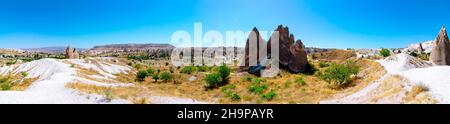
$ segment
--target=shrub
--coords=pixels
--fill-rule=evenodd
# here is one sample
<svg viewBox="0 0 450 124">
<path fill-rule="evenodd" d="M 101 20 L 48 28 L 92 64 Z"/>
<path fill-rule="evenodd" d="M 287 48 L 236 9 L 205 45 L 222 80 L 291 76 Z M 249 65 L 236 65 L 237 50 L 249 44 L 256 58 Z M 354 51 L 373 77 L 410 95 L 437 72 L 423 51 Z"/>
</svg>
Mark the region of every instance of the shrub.
<svg viewBox="0 0 450 124">
<path fill-rule="evenodd" d="M 236 93 L 232 93 L 230 96 L 231 100 L 236 101 L 238 101 L 242 98 Z"/>
<path fill-rule="evenodd" d="M 333 64 L 323 72 L 320 76 L 320 78 L 324 79 L 327 83 L 339 88 L 340 87 L 345 86 L 350 83 L 351 83 L 352 79 L 351 80 L 351 75 L 356 75 L 359 71 L 359 67 L 353 61 L 349 61 L 344 64 Z"/>
<path fill-rule="evenodd" d="M 16 64 L 16 61 L 9 61 L 11 62 L 6 62 L 7 67 L 8 66 L 11 65 Z"/>
<path fill-rule="evenodd" d="M 224 64 L 218 68 L 218 72 L 220 75 L 222 79 L 222 83 L 228 83 L 229 76 L 231 71 L 229 67 L 228 67 Z"/>
<path fill-rule="evenodd" d="M 183 67 L 180 71 L 180 73 L 190 74 L 194 72 L 195 71 L 195 67 L 193 66 L 187 66 Z"/>
<path fill-rule="evenodd" d="M 155 81 L 153 82 L 157 82 L 159 78 L 160 78 L 158 74 L 156 74 L 152 76 L 152 79 Z"/>
<path fill-rule="evenodd" d="M 149 75 L 147 71 L 139 71 L 136 76 L 136 80 L 140 81 L 144 81 L 147 76 Z"/>
<path fill-rule="evenodd" d="M 172 75 L 168 72 L 163 72 L 160 74 L 160 78 L 164 81 L 166 82 L 172 79 Z"/>
<path fill-rule="evenodd" d="M 219 74 L 218 73 L 214 73 L 212 74 L 208 74 L 205 78 L 206 83 L 205 87 L 210 89 L 219 86 L 217 85 L 221 82 L 221 78 Z"/>
<path fill-rule="evenodd" d="M 226 85 L 226 86 L 221 88 L 222 92 L 226 94 L 228 98 L 229 96 L 230 98 L 230 99 L 234 101 L 238 101 L 240 100 L 240 96 L 236 93 L 232 91 L 232 90 L 236 88 L 237 87 L 233 84 L 228 84 L 230 85 Z"/>
<path fill-rule="evenodd" d="M 249 91 L 252 93 L 259 94 L 263 93 L 268 87 L 268 85 L 267 84 L 261 85 L 261 81 L 262 82 L 264 81 L 259 78 L 255 78 L 254 81 L 254 83 L 249 87 Z"/>
<path fill-rule="evenodd" d="M 134 67 L 135 69 L 140 70 L 141 66 L 141 64 L 135 64 Z"/>
<path fill-rule="evenodd" d="M 262 98 L 269 101 L 273 99 L 276 95 L 276 93 L 272 90 L 266 94 L 262 95 Z"/>
<path fill-rule="evenodd" d="M 319 62 L 319 67 L 322 68 L 330 66 L 330 64 L 323 62 Z"/>
<path fill-rule="evenodd" d="M 418 54 L 414 51 L 409 54 L 410 55 L 414 57 L 418 57 Z"/>
<path fill-rule="evenodd" d="M 2 90 L 10 90 L 12 86 L 11 84 L 11 80 L 10 82 L 9 78 L 0 78 L 1 91 Z"/>
<path fill-rule="evenodd" d="M 147 75 L 152 75 L 156 72 L 155 71 L 153 68 L 149 68 L 145 71 L 149 74 Z"/>
<path fill-rule="evenodd" d="M 205 81 L 207 82 L 205 87 L 210 89 L 213 88 L 227 84 L 229 80 L 230 71 L 231 71 L 229 67 L 228 68 L 225 64 L 221 66 L 220 66 L 217 71 L 216 73 L 210 74 L 206 76 Z"/>
<path fill-rule="evenodd" d="M 21 76 L 25 78 L 26 77 L 28 76 L 28 73 L 26 72 L 20 72 Z"/>
<path fill-rule="evenodd" d="M 253 81 L 251 80 L 254 79 L 250 76 L 244 76 L 243 78 L 242 76 L 242 81 L 247 82 Z"/>
<path fill-rule="evenodd" d="M 390 56 L 390 50 L 386 49 L 387 48 L 382 48 L 380 52 L 380 53 L 383 57 L 387 57 Z"/>
<path fill-rule="evenodd" d="M 210 70 L 210 67 L 204 66 L 198 66 L 197 69 L 198 72 L 205 72 Z"/>
<path fill-rule="evenodd" d="M 295 80 L 296 83 L 302 85 L 302 86 L 306 85 L 306 83 L 302 77 L 296 77 Z"/>
</svg>

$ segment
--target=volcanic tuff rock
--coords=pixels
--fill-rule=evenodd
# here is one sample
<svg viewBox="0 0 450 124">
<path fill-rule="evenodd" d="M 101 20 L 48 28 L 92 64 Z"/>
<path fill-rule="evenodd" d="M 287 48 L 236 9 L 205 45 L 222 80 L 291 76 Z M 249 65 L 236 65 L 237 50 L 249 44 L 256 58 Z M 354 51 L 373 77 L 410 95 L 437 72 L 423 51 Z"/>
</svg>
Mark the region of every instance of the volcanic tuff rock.
<svg viewBox="0 0 450 124">
<path fill-rule="evenodd" d="M 279 46 L 279 60 L 280 68 L 286 70 L 296 73 L 298 73 L 306 70 L 306 66 L 308 62 L 307 59 L 307 54 L 305 50 L 305 46 L 303 44 L 301 40 L 297 40 L 294 44 L 294 35 L 289 33 L 289 28 L 281 25 L 274 31 L 278 31 L 279 35 L 279 40 L 278 38 Z M 258 75 L 260 74 L 259 72 L 264 69 L 267 65 L 268 59 L 271 59 L 271 45 L 273 41 L 271 39 L 266 43 L 259 34 L 258 29 L 254 28 L 252 33 L 256 34 L 257 38 L 256 39 L 257 42 L 256 51 L 250 52 L 250 48 L 249 44 L 251 37 L 247 40 L 245 50 L 245 63 L 241 69 L 246 70 L 250 73 Z M 248 59 L 252 56 L 256 56 L 257 60 L 257 65 L 252 65 L 248 63 L 252 61 Z M 264 52 L 264 49 L 267 49 L 267 55 L 261 54 L 262 55 L 255 54 L 257 53 Z M 253 64 L 254 62 L 256 60 L 253 60 Z"/>
<path fill-rule="evenodd" d="M 434 64 L 439 65 L 450 65 L 450 43 L 445 27 L 442 27 L 435 41 L 433 48 L 431 52 L 430 59 Z"/>
<path fill-rule="evenodd" d="M 65 55 L 66 59 L 79 59 L 80 57 L 80 56 L 77 50 L 76 49 L 69 46 L 66 48 L 66 54 Z"/>
</svg>

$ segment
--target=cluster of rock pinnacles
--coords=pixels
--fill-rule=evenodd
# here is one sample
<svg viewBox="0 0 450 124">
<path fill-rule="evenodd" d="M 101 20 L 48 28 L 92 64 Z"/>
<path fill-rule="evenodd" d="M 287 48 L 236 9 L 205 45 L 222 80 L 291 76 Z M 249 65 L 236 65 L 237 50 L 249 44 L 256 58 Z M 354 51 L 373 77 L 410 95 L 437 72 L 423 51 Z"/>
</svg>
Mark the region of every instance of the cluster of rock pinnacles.
<svg viewBox="0 0 450 124">
<path fill-rule="evenodd" d="M 80 57 L 80 55 L 76 49 L 69 46 L 66 48 L 65 58 L 68 59 L 79 59 Z"/>
<path fill-rule="evenodd" d="M 280 69 L 283 69 L 291 72 L 296 73 L 302 72 L 306 70 L 308 62 L 305 47 L 300 39 L 295 42 L 294 35 L 289 33 L 289 28 L 279 25 L 275 31 L 278 31 L 279 53 L 279 65 Z M 257 28 L 253 28 L 252 32 L 246 42 L 245 51 L 245 55 L 244 62 L 241 68 L 241 70 L 247 71 L 252 74 L 260 75 L 262 70 L 266 69 L 267 66 L 271 57 L 271 50 L 272 40 L 273 34 L 267 43 L 261 36 Z M 256 46 L 250 46 L 250 40 L 255 41 L 256 38 Z M 256 52 L 251 52 L 250 47 L 256 48 Z M 267 54 L 262 54 L 259 52 L 263 52 L 267 50 Z M 252 39 L 251 36 L 256 36 L 257 37 Z M 255 60 L 249 58 L 251 58 L 258 58 Z M 255 65 L 250 63 L 257 63 Z"/>
<path fill-rule="evenodd" d="M 432 52 L 431 50 L 430 60 L 436 65 L 450 65 L 450 42 L 445 27 L 442 27 L 433 45 Z"/>
</svg>

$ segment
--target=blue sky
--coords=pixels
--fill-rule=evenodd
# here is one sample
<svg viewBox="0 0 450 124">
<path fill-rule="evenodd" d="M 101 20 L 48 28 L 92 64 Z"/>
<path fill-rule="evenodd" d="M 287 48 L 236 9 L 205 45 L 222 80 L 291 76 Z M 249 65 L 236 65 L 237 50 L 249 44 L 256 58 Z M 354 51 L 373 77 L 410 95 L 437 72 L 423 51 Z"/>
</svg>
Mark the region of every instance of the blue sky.
<svg viewBox="0 0 450 124">
<path fill-rule="evenodd" d="M 199 22 L 203 23 L 203 31 L 216 30 L 221 32 L 238 30 L 249 31 L 254 27 L 267 31 L 272 31 L 280 24 L 287 25 L 296 38 L 302 40 L 306 46 L 333 48 L 376 48 L 385 47 L 390 48 L 406 46 L 411 43 L 430 40 L 434 39 L 442 25 L 450 25 L 450 1 L 446 0 L 0 0 L 0 47 L 7 48 L 22 48 L 69 45 L 87 48 L 97 45 L 119 43 L 169 43 L 173 32 L 180 30 L 192 32 L 194 23 Z"/>
</svg>

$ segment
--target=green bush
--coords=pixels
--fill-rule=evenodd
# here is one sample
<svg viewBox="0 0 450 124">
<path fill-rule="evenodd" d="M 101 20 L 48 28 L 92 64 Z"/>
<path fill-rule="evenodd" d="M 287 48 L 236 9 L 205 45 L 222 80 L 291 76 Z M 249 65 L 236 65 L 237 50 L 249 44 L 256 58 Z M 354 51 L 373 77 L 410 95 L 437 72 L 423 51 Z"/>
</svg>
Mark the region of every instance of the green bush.
<svg viewBox="0 0 450 124">
<path fill-rule="evenodd" d="M 157 82 L 159 78 L 160 78 L 158 74 L 156 74 L 152 76 L 152 79 L 155 81 L 153 82 Z"/>
<path fill-rule="evenodd" d="M 217 85 L 221 82 L 221 78 L 219 74 L 217 73 L 212 73 L 214 74 L 210 74 L 206 76 L 204 80 L 206 81 L 206 85 L 205 87 L 210 89 L 219 86 Z"/>
<path fill-rule="evenodd" d="M 232 93 L 230 96 L 231 100 L 236 101 L 238 101 L 242 98 L 236 93 Z"/>
<path fill-rule="evenodd" d="M 26 77 L 28 76 L 28 73 L 26 72 L 20 72 L 21 76 L 25 78 Z"/>
<path fill-rule="evenodd" d="M 152 68 L 148 68 L 146 71 L 149 75 L 153 75 L 155 72 L 156 71 Z"/>
<path fill-rule="evenodd" d="M 256 94 L 260 94 L 264 92 L 268 87 L 268 85 L 267 84 L 261 85 L 261 82 L 265 81 L 259 78 L 255 78 L 254 81 L 254 83 L 249 87 L 249 91 L 252 93 Z"/>
<path fill-rule="evenodd" d="M 168 72 L 163 72 L 160 74 L 160 78 L 165 82 L 166 82 L 172 79 L 172 75 Z"/>
<path fill-rule="evenodd" d="M 147 76 L 149 75 L 147 71 L 138 71 L 137 75 L 136 76 L 136 80 L 139 81 L 144 81 Z"/>
<path fill-rule="evenodd" d="M 247 82 L 253 81 L 251 80 L 254 79 L 250 76 L 244 76 L 243 78 L 242 76 L 242 81 Z"/>
<path fill-rule="evenodd" d="M 135 69 L 140 70 L 141 66 L 141 64 L 135 64 L 134 67 Z"/>
<path fill-rule="evenodd" d="M 276 93 L 272 90 L 266 94 L 262 95 L 262 98 L 269 101 L 273 99 L 276 95 Z"/>
<path fill-rule="evenodd" d="M 347 85 L 352 82 L 351 75 L 356 75 L 359 71 L 359 67 L 353 61 L 349 61 L 344 64 L 333 64 L 323 72 L 320 76 L 320 78 L 321 78 L 327 82 L 327 83 L 332 85 L 333 86 L 339 88 Z"/>
<path fill-rule="evenodd" d="M 387 57 L 390 56 L 390 50 L 386 49 L 387 48 L 382 48 L 380 52 L 380 53 L 383 57 Z"/>
<path fill-rule="evenodd" d="M 206 72 L 210 70 L 211 70 L 211 68 L 207 66 L 198 66 L 197 69 L 198 72 Z"/>
<path fill-rule="evenodd" d="M 323 62 L 319 62 L 319 67 L 322 68 L 330 66 L 330 64 Z"/>
<path fill-rule="evenodd" d="M 183 67 L 180 71 L 180 73 L 189 74 L 190 74 L 196 71 L 196 70 L 195 66 L 187 66 Z"/>
<path fill-rule="evenodd" d="M 220 75 L 222 79 L 222 83 L 228 83 L 229 76 L 231 71 L 231 69 L 224 64 L 218 68 L 218 72 Z"/>
<path fill-rule="evenodd" d="M 296 77 L 295 80 L 296 83 L 302 85 L 302 86 L 306 85 L 306 83 L 302 77 Z"/>
<path fill-rule="evenodd" d="M 10 90 L 12 86 L 11 82 L 12 83 L 9 79 L 10 78 L 0 78 L 0 80 L 1 90 L 5 90 L 3 91 Z"/>
<path fill-rule="evenodd" d="M 236 88 L 236 85 L 232 84 L 229 84 L 221 88 L 222 92 L 226 94 L 228 98 L 229 96 L 231 100 L 235 101 L 239 101 L 240 100 L 240 96 L 236 93 L 232 91 Z"/>
<path fill-rule="evenodd" d="M 216 72 L 212 74 L 208 74 L 205 79 L 206 83 L 205 87 L 210 89 L 215 88 L 220 86 L 225 85 L 229 82 L 230 68 L 228 67 L 224 64 L 218 68 L 217 72 Z"/>
</svg>

